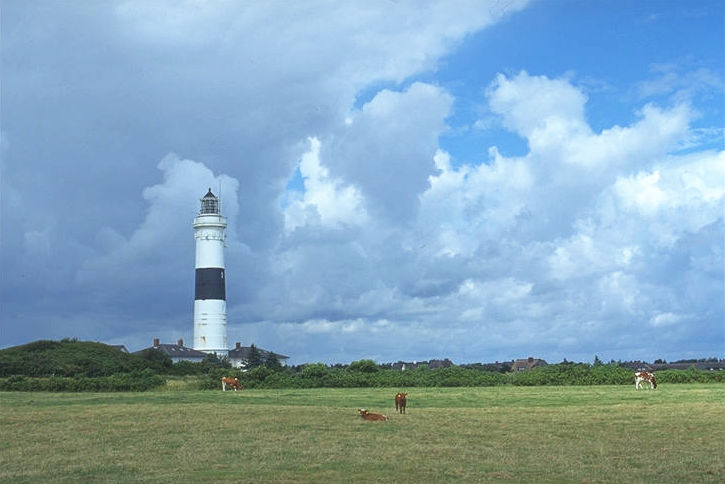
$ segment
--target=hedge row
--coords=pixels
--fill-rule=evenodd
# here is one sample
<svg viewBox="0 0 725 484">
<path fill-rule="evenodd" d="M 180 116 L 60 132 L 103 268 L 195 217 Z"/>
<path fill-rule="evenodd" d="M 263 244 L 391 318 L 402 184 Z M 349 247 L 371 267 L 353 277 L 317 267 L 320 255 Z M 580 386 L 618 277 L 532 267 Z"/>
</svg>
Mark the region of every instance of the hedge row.
<svg viewBox="0 0 725 484">
<path fill-rule="evenodd" d="M 265 388 L 274 389 L 291 388 L 418 387 L 475 387 L 509 385 L 520 386 L 563 385 L 634 385 L 634 374 L 630 369 L 616 365 L 591 365 L 583 363 L 562 363 L 514 373 L 500 373 L 456 366 L 436 369 L 420 368 L 405 371 L 385 369 L 375 366 L 350 366 L 346 368 L 330 368 L 320 362 L 297 369 L 287 368 L 276 371 L 266 367 L 260 367 L 247 371 L 218 368 L 209 371 L 199 382 L 199 389 L 219 390 L 221 376 L 237 377 L 245 388 Z M 30 377 L 18 375 L 0 379 L 0 391 L 104 392 L 127 391 L 144 391 L 163 386 L 166 379 L 150 370 L 146 370 L 103 377 L 66 377 L 56 376 L 45 378 Z M 686 370 L 664 370 L 656 372 L 658 383 L 706 383 L 723 382 L 725 371 L 703 371 L 692 368 Z"/>
<path fill-rule="evenodd" d="M 35 391 L 58 392 L 111 392 L 134 391 L 145 391 L 165 385 L 165 379 L 161 376 L 148 373 L 148 369 L 136 374 L 120 374 L 103 377 L 63 377 L 57 376 L 45 378 L 35 377 L 29 377 L 18 375 L 7 378 L 0 378 L 0 391 Z"/>
<path fill-rule="evenodd" d="M 276 372 L 262 366 L 246 372 L 235 370 L 221 370 L 208 376 L 201 383 L 202 389 L 218 389 L 220 375 L 237 376 L 245 388 L 342 388 L 365 387 L 471 387 L 504 385 L 525 386 L 556 385 L 634 385 L 634 371 L 618 365 L 591 365 L 583 363 L 562 363 L 514 373 L 500 373 L 460 367 L 453 367 L 433 369 L 423 368 L 404 371 L 389 369 L 376 369 L 369 371 L 354 371 L 347 368 L 330 368 L 320 363 L 303 366 L 300 372 L 287 369 Z M 699 383 L 722 382 L 725 372 L 715 371 L 702 371 L 692 368 L 688 370 L 667 370 L 655 372 L 659 383 Z"/>
</svg>

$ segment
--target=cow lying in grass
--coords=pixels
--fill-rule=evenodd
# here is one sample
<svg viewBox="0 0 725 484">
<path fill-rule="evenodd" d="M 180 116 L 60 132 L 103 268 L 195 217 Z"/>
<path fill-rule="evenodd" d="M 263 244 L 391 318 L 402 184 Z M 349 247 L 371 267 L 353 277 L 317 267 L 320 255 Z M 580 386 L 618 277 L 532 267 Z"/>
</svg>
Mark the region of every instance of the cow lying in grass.
<svg viewBox="0 0 725 484">
<path fill-rule="evenodd" d="M 406 404 L 406 399 L 407 393 L 397 393 L 395 397 L 395 406 L 396 410 L 400 413 L 405 414 Z"/>
<path fill-rule="evenodd" d="M 642 383 L 648 383 L 651 389 L 657 389 L 657 383 L 654 375 L 646 371 L 640 371 L 635 373 L 635 389 L 642 389 Z"/>
<path fill-rule="evenodd" d="M 387 421 L 390 419 L 386 416 L 381 414 L 374 413 L 370 413 L 367 409 L 358 409 L 361 418 L 368 421 Z"/>
<path fill-rule="evenodd" d="M 242 386 L 239 381 L 238 378 L 222 377 L 221 380 L 223 391 L 226 391 L 226 387 L 229 386 L 235 389 L 233 391 L 242 390 Z"/>
</svg>

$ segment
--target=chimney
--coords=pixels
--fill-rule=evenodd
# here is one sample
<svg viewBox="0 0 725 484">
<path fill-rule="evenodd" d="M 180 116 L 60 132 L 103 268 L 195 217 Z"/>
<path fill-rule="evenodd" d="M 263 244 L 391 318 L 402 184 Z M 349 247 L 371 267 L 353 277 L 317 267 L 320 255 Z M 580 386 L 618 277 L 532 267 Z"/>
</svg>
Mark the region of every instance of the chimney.
<svg viewBox="0 0 725 484">
<path fill-rule="evenodd" d="M 184 346 L 183 343 L 183 339 L 179 339 L 178 342 L 178 346 L 182 347 Z"/>
<path fill-rule="evenodd" d="M 236 342 L 236 348 L 234 348 L 238 350 L 241 349 L 241 342 Z"/>
<path fill-rule="evenodd" d="M 153 342 L 153 346 L 155 347 L 159 346 L 159 340 L 158 338 L 154 338 Z"/>
</svg>

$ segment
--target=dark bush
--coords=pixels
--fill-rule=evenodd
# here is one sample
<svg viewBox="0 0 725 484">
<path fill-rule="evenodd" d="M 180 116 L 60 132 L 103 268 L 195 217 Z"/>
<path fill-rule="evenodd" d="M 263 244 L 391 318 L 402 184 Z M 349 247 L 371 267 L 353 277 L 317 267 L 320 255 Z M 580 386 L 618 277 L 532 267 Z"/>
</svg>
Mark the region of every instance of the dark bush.
<svg viewBox="0 0 725 484">
<path fill-rule="evenodd" d="M 131 391 L 147 391 L 165 384 L 165 378 L 145 371 L 128 374 L 122 374 L 100 377 L 61 377 L 57 376 L 46 378 L 18 376 L 14 376 L 7 378 L 0 378 L 0 391 L 38 391 L 61 392 L 108 392 Z"/>
<path fill-rule="evenodd" d="M 350 362 L 349 369 L 351 371 L 366 373 L 372 373 L 378 371 L 377 364 L 373 360 L 367 359 L 361 360 Z"/>
<path fill-rule="evenodd" d="M 33 377 L 41 377 L 62 376 L 73 377 L 84 376 L 88 377 L 107 376 L 119 373 L 127 373 L 148 368 L 158 371 L 163 370 L 160 366 L 137 355 L 122 352 L 115 348 L 101 343 L 87 342 L 65 339 L 59 342 L 53 341 L 39 341 L 28 344 L 0 350 L 0 377 L 7 377 L 13 375 L 23 375 Z"/>
</svg>

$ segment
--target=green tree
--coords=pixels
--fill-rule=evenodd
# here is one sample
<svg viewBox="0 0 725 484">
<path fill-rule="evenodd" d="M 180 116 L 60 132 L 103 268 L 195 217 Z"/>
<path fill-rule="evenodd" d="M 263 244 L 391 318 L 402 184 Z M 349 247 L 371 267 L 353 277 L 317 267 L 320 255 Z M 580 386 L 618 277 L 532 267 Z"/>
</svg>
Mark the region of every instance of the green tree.
<svg viewBox="0 0 725 484">
<path fill-rule="evenodd" d="M 301 373 L 302 377 L 307 378 L 320 378 L 325 376 L 328 372 L 328 367 L 323 363 L 319 362 L 317 363 L 307 364 L 302 368 Z"/>
<path fill-rule="evenodd" d="M 264 364 L 263 356 L 260 350 L 253 344 L 250 347 L 248 355 L 246 359 L 246 365 L 247 369 L 251 369 L 256 368 Z"/>
<path fill-rule="evenodd" d="M 278 371 L 282 369 L 282 366 L 276 354 L 269 352 L 266 356 L 264 363 L 264 366 L 274 371 Z"/>
<path fill-rule="evenodd" d="M 172 368 L 173 363 L 170 357 L 160 350 L 152 348 L 150 348 L 141 352 L 139 355 L 143 358 L 151 363 L 154 367 L 159 369 L 168 370 Z"/>
<path fill-rule="evenodd" d="M 362 360 L 354 361 L 350 363 L 349 368 L 350 371 L 355 371 L 363 373 L 372 373 L 378 371 L 377 364 L 373 360 L 367 359 Z"/>
<path fill-rule="evenodd" d="M 226 358 L 220 358 L 214 353 L 210 353 L 205 356 L 201 363 L 201 365 L 205 373 L 209 373 L 217 369 L 222 368 L 231 368 L 230 364 Z"/>
</svg>

